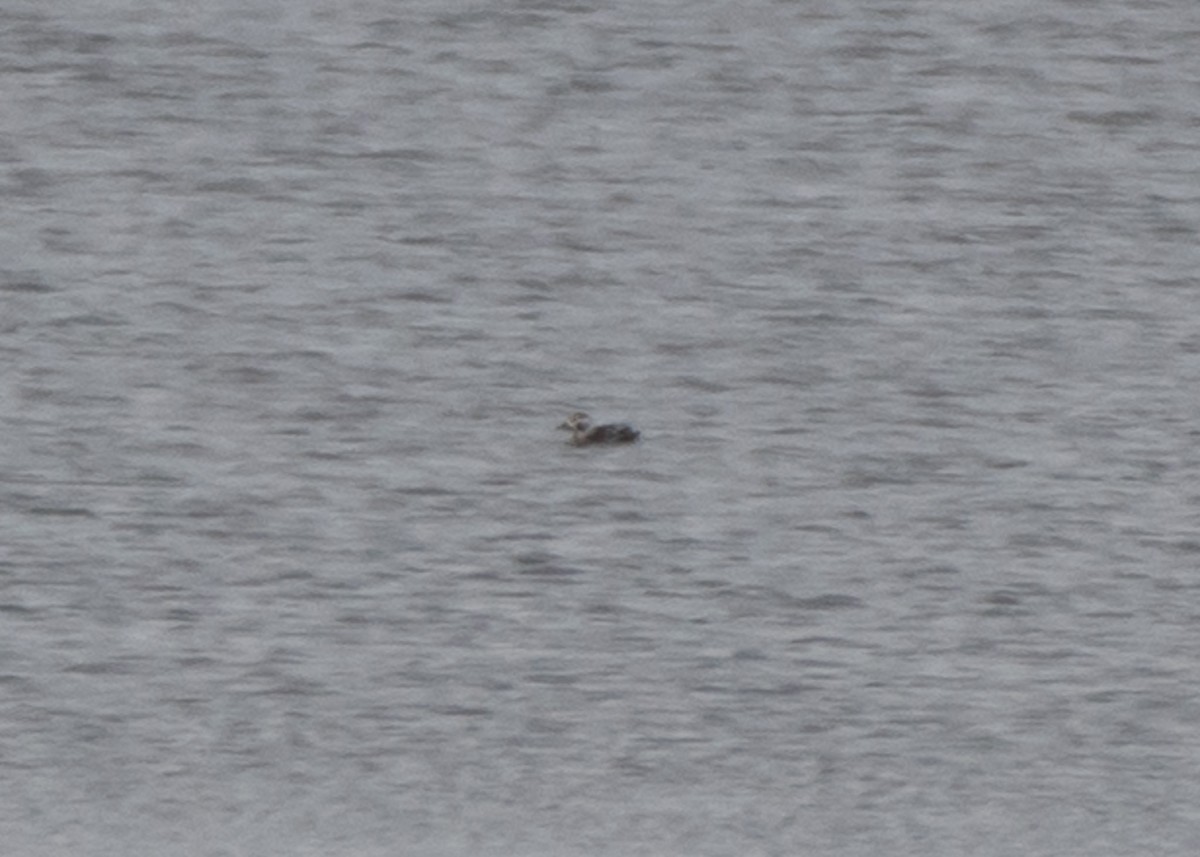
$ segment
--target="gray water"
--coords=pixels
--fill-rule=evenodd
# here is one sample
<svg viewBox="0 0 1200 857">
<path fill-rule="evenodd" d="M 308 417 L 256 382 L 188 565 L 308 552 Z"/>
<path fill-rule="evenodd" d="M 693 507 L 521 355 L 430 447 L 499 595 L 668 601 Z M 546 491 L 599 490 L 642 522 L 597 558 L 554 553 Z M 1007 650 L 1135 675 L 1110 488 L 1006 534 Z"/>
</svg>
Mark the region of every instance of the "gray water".
<svg viewBox="0 0 1200 857">
<path fill-rule="evenodd" d="M 0 838 L 8 855 L 1193 855 L 1200 846 L 1200 180 L 1200 8 L 1193 2 L 643 0 L 15 2 L 0 13 Z M 632 448 L 573 450 L 554 426 L 576 408 L 638 424 L 644 440 Z"/>
</svg>

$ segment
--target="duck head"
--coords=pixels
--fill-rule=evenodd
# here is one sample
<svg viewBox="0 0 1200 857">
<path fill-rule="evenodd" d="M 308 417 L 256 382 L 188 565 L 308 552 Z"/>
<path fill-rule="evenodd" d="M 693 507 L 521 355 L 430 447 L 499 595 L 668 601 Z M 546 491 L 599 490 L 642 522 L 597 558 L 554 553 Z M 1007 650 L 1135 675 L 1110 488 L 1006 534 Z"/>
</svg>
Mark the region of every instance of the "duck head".
<svg viewBox="0 0 1200 857">
<path fill-rule="evenodd" d="M 586 432 L 589 428 L 591 424 L 591 418 L 586 412 L 575 412 L 570 415 L 565 422 L 558 426 L 559 429 L 569 430 L 575 432 Z"/>
</svg>

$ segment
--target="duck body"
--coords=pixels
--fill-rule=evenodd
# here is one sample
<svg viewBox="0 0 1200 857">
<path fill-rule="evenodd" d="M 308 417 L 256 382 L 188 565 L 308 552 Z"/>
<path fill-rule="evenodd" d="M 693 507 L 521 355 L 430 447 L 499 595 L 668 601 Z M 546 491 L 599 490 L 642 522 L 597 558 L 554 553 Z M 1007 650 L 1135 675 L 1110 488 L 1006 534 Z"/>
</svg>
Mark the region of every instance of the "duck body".
<svg viewBox="0 0 1200 857">
<path fill-rule="evenodd" d="M 640 438 L 640 432 L 635 428 L 625 423 L 593 425 L 590 416 L 583 412 L 575 412 L 558 428 L 572 431 L 572 436 L 568 442 L 575 446 L 632 444 Z"/>
</svg>

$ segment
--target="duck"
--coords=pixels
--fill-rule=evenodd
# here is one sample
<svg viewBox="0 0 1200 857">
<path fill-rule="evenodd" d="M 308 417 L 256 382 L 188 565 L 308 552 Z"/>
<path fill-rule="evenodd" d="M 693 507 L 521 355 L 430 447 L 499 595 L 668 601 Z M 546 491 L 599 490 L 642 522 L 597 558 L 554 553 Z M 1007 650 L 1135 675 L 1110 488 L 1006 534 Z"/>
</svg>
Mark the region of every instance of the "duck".
<svg viewBox="0 0 1200 857">
<path fill-rule="evenodd" d="M 591 416 L 584 412 L 574 412 L 558 428 L 573 432 L 569 443 L 575 446 L 626 444 L 636 442 L 641 434 L 636 428 L 624 423 L 593 425 Z"/>
</svg>

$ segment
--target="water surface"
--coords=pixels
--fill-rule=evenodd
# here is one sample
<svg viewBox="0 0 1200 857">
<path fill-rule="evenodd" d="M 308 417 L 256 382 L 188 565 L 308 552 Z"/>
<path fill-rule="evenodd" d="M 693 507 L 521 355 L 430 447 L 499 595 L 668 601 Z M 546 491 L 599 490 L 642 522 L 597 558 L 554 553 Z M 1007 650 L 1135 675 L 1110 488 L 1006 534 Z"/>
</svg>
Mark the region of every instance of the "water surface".
<svg viewBox="0 0 1200 857">
<path fill-rule="evenodd" d="M 0 499 L 0 833 L 13 854 L 350 855 L 933 855 L 1192 854 L 1200 845 L 1197 495 L 1200 353 L 1197 9 L 1183 2 L 689 3 L 154 3 L 10 3 L 0 18 L 6 132 L 0 146 Z M 576 408 L 638 423 L 644 442 L 621 450 L 573 450 L 553 427 Z"/>
</svg>

